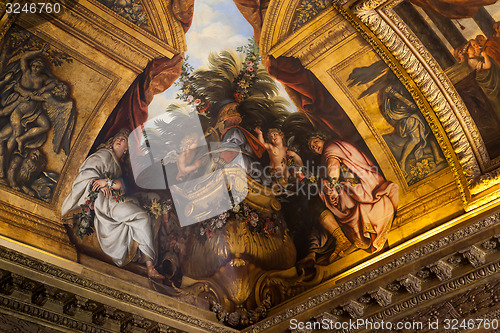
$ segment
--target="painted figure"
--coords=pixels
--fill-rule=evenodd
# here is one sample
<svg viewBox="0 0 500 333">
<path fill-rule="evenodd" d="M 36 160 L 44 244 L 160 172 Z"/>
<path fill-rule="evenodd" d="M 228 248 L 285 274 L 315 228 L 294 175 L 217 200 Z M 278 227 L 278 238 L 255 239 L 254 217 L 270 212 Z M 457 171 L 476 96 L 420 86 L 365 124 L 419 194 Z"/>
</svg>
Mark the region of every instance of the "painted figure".
<svg viewBox="0 0 500 333">
<path fill-rule="evenodd" d="M 66 155 L 69 154 L 70 140 L 75 120 L 74 101 L 68 98 L 69 92 L 67 85 L 56 80 L 48 70 L 41 58 L 36 57 L 45 52 L 49 46 L 45 45 L 41 50 L 26 52 L 19 61 L 11 64 L 1 83 L 0 117 L 9 119 L 0 130 L 0 180 L 5 183 L 5 175 L 14 172 L 18 164 L 19 159 L 15 155 L 25 158 L 27 157 L 26 149 L 36 149 L 42 146 L 46 141 L 48 132 L 52 123 L 53 131 L 53 144 L 54 152 L 58 154 L 62 146 Z M 11 176 L 7 182 L 13 189 L 17 187 Z"/>
<path fill-rule="evenodd" d="M 180 148 L 180 152 L 177 159 L 178 172 L 176 178 L 179 181 L 183 181 L 190 174 L 196 170 L 201 166 L 201 159 L 196 159 L 195 156 L 198 145 L 196 134 L 192 134 L 187 136 L 181 141 Z"/>
<path fill-rule="evenodd" d="M 392 125 L 393 123 L 397 133 L 401 139 L 403 139 L 402 149 L 400 157 L 400 166 L 403 171 L 407 173 L 407 160 L 412 152 L 417 160 L 421 160 L 424 155 L 424 151 L 427 146 L 430 146 L 436 165 L 440 164 L 444 160 L 440 155 L 438 147 L 436 143 L 432 138 L 428 141 L 430 134 L 430 130 L 420 114 L 417 107 L 413 101 L 405 96 L 405 91 L 403 86 L 399 84 L 387 85 L 380 93 L 383 103 L 383 113 Z"/>
<path fill-rule="evenodd" d="M 267 137 L 270 143 L 265 141 L 260 127 L 256 127 L 254 131 L 258 134 L 258 139 L 263 145 L 267 151 L 270 159 L 270 166 L 272 169 L 272 173 L 274 177 L 288 179 L 287 160 L 287 156 L 294 160 L 293 161 L 294 165 L 301 166 L 303 165 L 302 160 L 298 154 L 288 149 L 284 141 L 284 134 L 281 130 L 274 128 L 268 129 Z"/>
<path fill-rule="evenodd" d="M 123 184 L 121 164 L 127 156 L 128 144 L 128 131 L 123 130 L 105 143 L 98 151 L 88 157 L 79 170 L 78 176 L 74 182 L 71 193 L 65 200 L 62 206 L 62 212 L 63 216 L 87 202 L 90 191 L 99 191 L 94 203 L 95 216 L 94 225 L 97 237 L 102 250 L 110 257 L 117 266 L 123 266 L 139 257 L 146 263 L 148 276 L 154 278 L 164 278 L 155 269 L 153 263 L 156 258 L 156 253 L 153 243 L 153 222 L 148 214 L 140 206 L 138 201 L 133 197 L 124 195 L 125 189 Z"/>
<path fill-rule="evenodd" d="M 317 154 L 321 155 L 323 163 L 326 167 L 327 179 L 323 180 L 322 189 L 320 195 L 328 210 L 322 213 L 320 219 L 321 225 L 336 238 L 336 247 L 332 256 L 337 256 L 352 243 L 356 247 L 372 252 L 380 251 L 384 246 L 398 205 L 398 186 L 390 181 L 386 181 L 372 162 L 361 152 L 351 144 L 341 141 L 329 141 L 323 134 L 313 134 L 308 141 L 310 149 Z"/>
<path fill-rule="evenodd" d="M 480 50 L 479 45 L 476 40 L 472 39 L 469 42 L 467 46 L 468 60 L 468 64 L 470 68 L 476 71 L 476 80 L 485 93 L 492 104 L 493 108 L 497 114 L 497 116 L 500 120 L 500 68 L 485 52 Z"/>
<path fill-rule="evenodd" d="M 265 149 L 259 140 L 247 130 L 240 126 L 242 119 L 241 115 L 237 110 L 237 103 L 230 103 L 223 106 L 218 116 L 216 127 L 221 134 L 221 146 L 229 150 L 220 154 L 227 163 L 231 162 L 240 166 L 251 177 L 263 183 L 262 172 L 262 168 L 258 158 L 261 158 Z M 235 150 L 232 153 L 231 149 Z"/>
</svg>

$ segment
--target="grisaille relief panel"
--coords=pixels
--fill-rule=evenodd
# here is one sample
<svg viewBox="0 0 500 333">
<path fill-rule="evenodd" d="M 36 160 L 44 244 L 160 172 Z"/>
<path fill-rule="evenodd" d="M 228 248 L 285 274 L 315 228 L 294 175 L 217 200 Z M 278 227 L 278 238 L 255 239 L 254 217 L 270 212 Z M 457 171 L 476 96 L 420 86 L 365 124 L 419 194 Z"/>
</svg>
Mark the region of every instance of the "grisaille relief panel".
<svg viewBox="0 0 500 333">
<path fill-rule="evenodd" d="M 111 82 L 64 51 L 17 25 L 13 25 L 6 34 L 0 50 L 1 127 L 0 132 L 0 173 L 1 185 L 43 201 L 50 202 L 60 175 L 73 143 L 90 115 L 99 101 L 99 95 L 85 93 L 86 89 L 101 91 Z"/>
<path fill-rule="evenodd" d="M 358 101 L 368 113 L 373 112 L 373 105 L 383 118 L 375 117 L 372 120 L 397 162 L 408 185 L 412 185 L 445 168 L 447 164 L 437 142 L 428 125 L 411 96 L 395 75 L 381 59 L 369 65 L 356 67 L 350 72 L 347 86 L 351 88 L 351 93 L 357 95 Z M 361 65 L 364 59 L 355 56 L 351 61 Z"/>
<path fill-rule="evenodd" d="M 283 10 L 277 3 L 268 9 L 268 17 L 273 18 L 276 25 L 269 24 L 262 34 L 261 42 L 264 47 L 263 51 L 271 56 L 297 57 L 322 83 L 339 103 L 356 127 L 386 177 L 400 186 L 398 212 L 389 236 L 390 244 L 396 244 L 436 225 L 462 209 L 462 205 L 453 174 L 451 173 L 441 147 L 443 140 L 443 133 L 436 133 L 436 125 L 430 130 L 428 105 L 422 102 L 422 97 L 416 102 L 414 86 L 411 95 L 401 82 L 405 77 L 398 72 L 397 76 L 390 71 L 373 48 L 377 41 L 373 37 L 361 30 L 361 25 L 352 19 L 352 13 L 333 6 L 329 8 L 296 31 L 290 28 L 289 35 L 281 34 L 279 42 L 272 39 L 280 33 L 272 30 L 274 26 L 289 27 L 293 26 L 293 17 L 282 20 L 278 14 Z M 353 263 L 345 258 L 339 261 L 339 265 Z M 289 1 L 289 6 L 295 6 L 298 1 Z M 386 61 L 390 61 L 382 51 L 378 49 Z M 440 134 L 440 146 L 435 136 Z"/>
</svg>

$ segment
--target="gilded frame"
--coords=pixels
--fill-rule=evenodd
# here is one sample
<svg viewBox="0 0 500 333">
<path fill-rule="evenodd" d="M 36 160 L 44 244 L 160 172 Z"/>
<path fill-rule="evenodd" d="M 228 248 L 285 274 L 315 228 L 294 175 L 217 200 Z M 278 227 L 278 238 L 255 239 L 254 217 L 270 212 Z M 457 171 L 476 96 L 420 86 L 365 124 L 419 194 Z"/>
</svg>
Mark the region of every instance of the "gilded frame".
<svg viewBox="0 0 500 333">
<path fill-rule="evenodd" d="M 394 11 L 394 7 L 403 0 L 369 0 L 343 6 L 340 10 L 352 16 L 366 26 L 394 57 L 412 80 L 433 111 L 428 112 L 421 108 L 430 125 L 434 130 L 433 117 L 429 117 L 431 112 L 436 116 L 438 121 L 446 133 L 447 139 L 458 162 L 448 159 L 453 170 L 467 211 L 500 198 L 499 182 L 500 178 L 500 162 L 498 158 L 490 160 L 483 141 L 465 105 L 449 79 L 434 59 L 413 33 Z M 443 149 L 442 141 L 438 140 Z"/>
<path fill-rule="evenodd" d="M 321 29 L 331 11 L 338 12 L 372 47 L 393 71 L 412 95 L 433 132 L 452 170 L 465 210 L 469 211 L 500 198 L 500 159 L 490 160 L 484 144 L 470 115 L 451 82 L 430 54 L 406 25 L 392 9 L 402 0 L 365 0 L 359 1 L 333 0 L 333 8 L 329 8 L 307 23 L 307 27 L 291 32 L 293 14 L 299 7 L 301 0 L 287 0 L 285 4 L 272 1 L 267 12 L 260 43 L 262 53 L 277 56 L 298 56 L 307 69 L 309 65 L 305 49 L 300 50 L 291 43 L 290 35 L 297 39 L 317 28 Z M 309 47 L 309 51 L 315 47 L 328 47 L 329 40 L 323 40 L 320 45 L 301 45 Z M 342 34 L 332 39 L 343 39 Z"/>
</svg>

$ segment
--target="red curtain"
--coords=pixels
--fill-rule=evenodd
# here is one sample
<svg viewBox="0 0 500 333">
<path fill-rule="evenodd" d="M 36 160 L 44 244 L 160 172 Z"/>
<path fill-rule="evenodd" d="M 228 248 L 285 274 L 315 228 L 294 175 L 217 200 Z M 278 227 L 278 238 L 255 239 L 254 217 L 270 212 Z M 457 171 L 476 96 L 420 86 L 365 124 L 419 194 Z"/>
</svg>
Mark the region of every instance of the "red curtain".
<svg viewBox="0 0 500 333">
<path fill-rule="evenodd" d="M 409 0 L 414 4 L 423 8 L 427 9 L 431 9 L 450 19 L 469 18 L 474 16 L 479 8 L 488 5 L 495 4 L 498 0 Z"/>
<path fill-rule="evenodd" d="M 192 22 L 193 15 L 194 9 L 194 0 L 172 0 L 172 8 L 174 16 L 180 21 L 182 25 L 185 33 L 187 32 Z"/>
<path fill-rule="evenodd" d="M 155 59 L 149 62 L 144 71 L 134 81 L 110 115 L 100 134 L 94 145 L 96 146 L 115 134 L 122 128 L 126 128 L 132 131 L 137 127 L 143 125 L 146 121 L 148 117 L 148 107 L 154 95 L 166 90 L 170 87 L 180 74 L 184 57 L 181 55 L 176 55 L 171 59 L 165 58 Z"/>
<path fill-rule="evenodd" d="M 153 59 L 148 64 L 142 73 L 136 78 L 108 118 L 97 138 L 90 152 L 95 151 L 96 147 L 107 139 L 115 134 L 122 128 L 126 128 L 132 131 L 145 123 L 148 117 L 148 106 L 151 102 L 155 94 L 158 94 L 167 90 L 180 75 L 184 57 L 182 54 L 177 54 L 172 59 L 166 58 Z M 194 6 L 194 0 L 172 0 L 172 8 L 174 15 L 181 23 L 185 32 L 188 30 L 192 21 Z"/>
<path fill-rule="evenodd" d="M 282 57 L 276 58 L 270 57 L 268 63 L 268 70 L 270 74 L 285 85 L 292 99 L 301 107 L 303 112 L 307 113 L 308 117 L 322 123 L 339 138 L 358 143 L 362 141 L 356 129 L 342 108 L 313 73 L 303 67 L 299 59 L 286 57 Z"/>
</svg>

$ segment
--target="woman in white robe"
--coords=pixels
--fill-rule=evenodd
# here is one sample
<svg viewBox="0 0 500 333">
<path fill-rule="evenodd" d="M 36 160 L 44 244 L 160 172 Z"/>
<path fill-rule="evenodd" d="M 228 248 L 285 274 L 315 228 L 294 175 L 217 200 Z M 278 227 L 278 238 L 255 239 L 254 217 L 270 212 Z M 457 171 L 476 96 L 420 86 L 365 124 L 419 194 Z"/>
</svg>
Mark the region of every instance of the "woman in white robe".
<svg viewBox="0 0 500 333">
<path fill-rule="evenodd" d="M 121 200 L 115 199 L 111 190 L 124 192 L 124 187 L 120 178 L 122 174 L 120 162 L 123 162 L 128 150 L 128 131 L 122 130 L 93 154 L 87 158 L 80 168 L 79 173 L 73 184 L 72 190 L 61 207 L 63 216 L 87 202 L 90 188 L 100 192 L 94 203 L 95 216 L 94 221 L 94 226 L 99 243 L 103 252 L 110 256 L 117 266 L 124 266 L 134 258 L 138 247 L 147 266 L 148 276 L 155 278 L 164 278 L 155 270 L 153 262 L 156 258 L 153 242 L 153 223 L 146 211 L 141 208 L 137 200 L 132 197 L 121 196 Z"/>
</svg>

